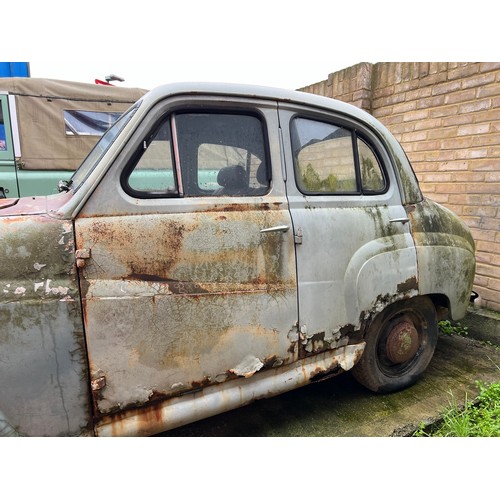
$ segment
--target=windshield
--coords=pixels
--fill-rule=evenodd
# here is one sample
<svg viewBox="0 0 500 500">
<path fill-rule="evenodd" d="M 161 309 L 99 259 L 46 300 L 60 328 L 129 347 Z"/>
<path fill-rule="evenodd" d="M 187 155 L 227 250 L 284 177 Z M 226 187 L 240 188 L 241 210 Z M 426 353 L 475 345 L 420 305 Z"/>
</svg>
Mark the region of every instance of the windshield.
<svg viewBox="0 0 500 500">
<path fill-rule="evenodd" d="M 108 150 L 116 138 L 138 109 L 139 103 L 137 103 L 121 116 L 104 134 L 68 182 L 67 186 L 77 190 L 93 170 L 99 161 Z"/>
</svg>

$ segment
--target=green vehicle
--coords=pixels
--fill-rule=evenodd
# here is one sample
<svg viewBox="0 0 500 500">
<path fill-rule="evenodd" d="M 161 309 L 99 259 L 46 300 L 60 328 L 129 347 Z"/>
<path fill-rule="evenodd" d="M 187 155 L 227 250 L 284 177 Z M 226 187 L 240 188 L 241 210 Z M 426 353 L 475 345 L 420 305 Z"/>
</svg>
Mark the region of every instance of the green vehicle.
<svg viewBox="0 0 500 500">
<path fill-rule="evenodd" d="M 59 182 L 69 179 L 94 146 L 102 134 L 134 103 L 145 94 L 146 90 L 38 78 L 0 78 L 0 198 L 13 198 L 53 194 L 58 192 Z"/>
</svg>

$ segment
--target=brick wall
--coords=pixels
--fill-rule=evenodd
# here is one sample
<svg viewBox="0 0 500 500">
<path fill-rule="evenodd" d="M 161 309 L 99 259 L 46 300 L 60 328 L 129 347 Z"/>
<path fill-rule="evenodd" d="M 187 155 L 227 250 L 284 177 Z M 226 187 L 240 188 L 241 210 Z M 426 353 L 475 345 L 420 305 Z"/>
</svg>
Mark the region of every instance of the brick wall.
<svg viewBox="0 0 500 500">
<path fill-rule="evenodd" d="M 362 63 L 329 75 L 327 80 L 307 86 L 301 90 L 336 98 L 353 104 L 371 113 L 388 127 L 403 146 L 416 172 L 424 195 L 450 208 L 468 224 L 475 238 L 477 266 L 474 289 L 481 295 L 482 306 L 500 312 L 500 63 L 421 63 Z"/>
</svg>

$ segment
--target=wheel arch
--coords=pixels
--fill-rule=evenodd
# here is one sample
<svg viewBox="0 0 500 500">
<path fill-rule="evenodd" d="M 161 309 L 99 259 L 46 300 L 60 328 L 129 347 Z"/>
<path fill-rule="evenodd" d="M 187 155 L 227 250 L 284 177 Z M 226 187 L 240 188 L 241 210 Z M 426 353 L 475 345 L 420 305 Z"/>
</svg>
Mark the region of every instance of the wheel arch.
<svg viewBox="0 0 500 500">
<path fill-rule="evenodd" d="M 442 304 L 445 298 L 438 296 L 433 298 L 421 295 L 392 302 L 368 320 L 364 328 L 364 338 L 366 345 L 363 355 L 356 365 L 352 368 L 353 375 L 361 384 L 374 392 L 381 393 L 393 392 L 413 385 L 426 369 L 433 355 L 437 340 L 438 324 L 436 304 Z"/>
<path fill-rule="evenodd" d="M 369 242 L 359 249 L 351 258 L 344 277 L 344 295 L 346 303 L 346 311 L 348 322 L 362 328 L 366 321 L 376 315 L 392 303 L 418 295 L 418 278 L 416 253 L 410 236 L 406 234 L 401 234 L 377 239 Z"/>
</svg>

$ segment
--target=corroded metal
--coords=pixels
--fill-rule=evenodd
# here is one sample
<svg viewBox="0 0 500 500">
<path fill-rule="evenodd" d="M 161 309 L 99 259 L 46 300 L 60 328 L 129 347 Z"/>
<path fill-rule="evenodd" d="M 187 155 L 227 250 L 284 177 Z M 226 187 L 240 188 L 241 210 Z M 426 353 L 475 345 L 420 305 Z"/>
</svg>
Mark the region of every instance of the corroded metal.
<svg viewBox="0 0 500 500">
<path fill-rule="evenodd" d="M 91 249 L 91 257 L 81 269 L 82 297 L 92 381 L 106 376 L 106 385 L 95 394 L 95 403 L 98 414 L 104 414 L 178 395 L 236 377 L 247 377 L 278 364 L 287 364 L 295 360 L 297 355 L 296 342 L 288 337 L 297 313 L 294 247 L 291 233 L 276 232 L 260 233 L 260 229 L 290 224 L 288 212 L 280 209 L 252 210 L 242 208 L 237 211 L 210 211 L 202 213 L 86 218 L 79 219 L 76 224 L 78 249 Z M 273 358 L 272 365 L 265 361 Z"/>
<path fill-rule="evenodd" d="M 239 407 L 265 397 L 271 397 L 302 386 L 314 379 L 334 372 L 339 373 L 349 370 L 361 357 L 366 344 L 360 343 L 325 352 L 314 358 L 303 359 L 291 364 L 262 372 L 252 377 L 234 379 L 222 385 L 204 387 L 198 392 L 187 394 L 182 397 L 166 399 L 139 409 L 132 409 L 103 417 L 95 428 L 98 436 L 146 436 L 177 427 Z"/>
<path fill-rule="evenodd" d="M 0 260 L 3 264 L 0 277 L 0 383 L 0 409 L 9 423 L 19 434 L 40 435 L 77 435 L 89 432 L 92 415 L 90 411 L 87 387 L 87 362 L 78 285 L 73 256 L 74 242 L 71 222 L 56 220 L 45 215 L 33 216 L 0 217 Z"/>
<path fill-rule="evenodd" d="M 449 305 L 449 312 L 452 319 L 459 319 L 465 315 L 471 294 L 475 272 L 475 245 L 470 232 L 466 225 L 449 210 L 429 200 L 408 208 L 417 257 L 419 274 L 419 294 L 423 295 L 432 294 L 439 294 L 447 298 Z"/>
<path fill-rule="evenodd" d="M 392 363 L 403 363 L 413 358 L 420 346 L 419 335 L 412 321 L 408 319 L 403 318 L 394 325 L 392 325 L 387 337 L 385 347 L 387 356 Z"/>
</svg>

